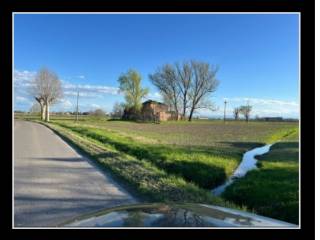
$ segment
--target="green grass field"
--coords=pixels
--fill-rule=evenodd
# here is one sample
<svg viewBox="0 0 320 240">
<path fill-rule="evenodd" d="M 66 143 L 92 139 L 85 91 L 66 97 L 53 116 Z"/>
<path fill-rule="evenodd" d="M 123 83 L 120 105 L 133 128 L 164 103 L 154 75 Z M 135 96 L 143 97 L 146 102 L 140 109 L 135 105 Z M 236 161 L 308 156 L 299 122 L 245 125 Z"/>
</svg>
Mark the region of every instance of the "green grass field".
<svg viewBox="0 0 320 240">
<path fill-rule="evenodd" d="M 249 172 L 245 178 L 240 179 L 226 189 L 223 195 L 224 198 L 240 205 L 244 205 L 260 214 L 298 224 L 299 220 L 299 143 L 295 141 L 283 141 L 272 146 L 270 152 L 257 158 L 259 161 L 259 169 Z"/>
<path fill-rule="evenodd" d="M 298 217 L 296 208 L 297 202 L 296 194 L 298 190 L 297 161 L 291 153 L 292 148 L 298 151 L 298 146 L 276 151 L 278 144 L 273 147 L 270 153 L 262 158 L 259 169 L 250 173 L 229 188 L 222 198 L 212 196 L 210 190 L 222 183 L 229 177 L 241 161 L 243 153 L 252 148 L 277 141 L 285 141 L 291 144 L 298 142 L 298 122 L 237 122 L 231 121 L 226 123 L 216 120 L 206 120 L 190 122 L 165 122 L 160 124 L 131 122 L 127 121 L 111 121 L 89 117 L 81 118 L 79 122 L 75 123 L 72 117 L 53 117 L 49 126 L 58 132 L 79 148 L 93 157 L 104 167 L 108 169 L 140 196 L 144 197 L 149 201 L 174 201 L 210 203 L 227 206 L 247 208 L 261 214 L 293 222 L 297 222 Z M 248 189 L 245 195 L 242 191 L 244 184 Z M 265 197 L 270 193 L 272 197 Z M 273 179 L 279 179 L 278 183 Z"/>
</svg>

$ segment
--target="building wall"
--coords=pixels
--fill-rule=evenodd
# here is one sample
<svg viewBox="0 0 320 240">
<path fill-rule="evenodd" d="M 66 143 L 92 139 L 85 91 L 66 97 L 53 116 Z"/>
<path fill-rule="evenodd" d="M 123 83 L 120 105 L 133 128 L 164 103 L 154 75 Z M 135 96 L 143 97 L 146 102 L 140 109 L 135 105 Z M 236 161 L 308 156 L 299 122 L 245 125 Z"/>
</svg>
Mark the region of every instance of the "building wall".
<svg viewBox="0 0 320 240">
<path fill-rule="evenodd" d="M 168 113 L 168 106 L 164 104 L 160 104 L 152 102 L 144 104 L 143 103 L 142 111 L 142 115 L 144 120 L 149 121 L 155 121 L 153 120 L 160 121 L 166 121 L 171 119 L 172 118 L 171 113 Z"/>
<path fill-rule="evenodd" d="M 142 116 L 144 120 L 149 121 L 153 121 L 155 116 L 153 115 L 155 114 L 154 110 L 151 106 L 150 104 L 145 104 L 144 106 L 143 104 L 142 112 Z"/>
</svg>

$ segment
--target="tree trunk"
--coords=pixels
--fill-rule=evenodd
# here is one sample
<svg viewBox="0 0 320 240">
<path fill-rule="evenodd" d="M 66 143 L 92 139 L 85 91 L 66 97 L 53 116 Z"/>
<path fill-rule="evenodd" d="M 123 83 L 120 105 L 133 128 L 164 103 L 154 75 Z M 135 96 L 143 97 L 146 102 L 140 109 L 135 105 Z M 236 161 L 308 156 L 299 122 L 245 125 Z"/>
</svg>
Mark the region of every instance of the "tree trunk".
<svg viewBox="0 0 320 240">
<path fill-rule="evenodd" d="M 46 115 L 46 106 L 44 102 L 43 104 L 43 109 L 42 116 L 42 120 L 45 121 Z"/>
<path fill-rule="evenodd" d="M 48 122 L 50 121 L 49 110 L 49 104 L 50 103 L 46 102 L 45 107 L 46 111 L 45 112 L 45 121 Z"/>
<path fill-rule="evenodd" d="M 43 99 L 41 98 L 39 98 L 35 97 L 36 101 L 39 103 L 40 107 L 40 114 L 41 120 L 45 120 L 45 103 Z"/>
<path fill-rule="evenodd" d="M 40 106 L 40 116 L 41 120 L 44 120 L 44 108 L 43 104 L 39 102 Z"/>
<path fill-rule="evenodd" d="M 175 104 L 175 120 L 178 121 L 178 119 L 179 113 L 177 104 Z"/>
<path fill-rule="evenodd" d="M 194 108 L 192 108 L 190 112 L 189 118 L 188 121 L 192 121 L 193 111 L 194 113 Z"/>
<path fill-rule="evenodd" d="M 184 95 L 183 104 L 183 111 L 182 115 L 183 119 L 185 119 L 186 113 L 187 104 L 186 103 L 186 98 Z"/>
<path fill-rule="evenodd" d="M 185 119 L 186 111 L 186 107 L 184 105 L 183 109 L 183 113 L 182 115 L 183 121 Z"/>
</svg>

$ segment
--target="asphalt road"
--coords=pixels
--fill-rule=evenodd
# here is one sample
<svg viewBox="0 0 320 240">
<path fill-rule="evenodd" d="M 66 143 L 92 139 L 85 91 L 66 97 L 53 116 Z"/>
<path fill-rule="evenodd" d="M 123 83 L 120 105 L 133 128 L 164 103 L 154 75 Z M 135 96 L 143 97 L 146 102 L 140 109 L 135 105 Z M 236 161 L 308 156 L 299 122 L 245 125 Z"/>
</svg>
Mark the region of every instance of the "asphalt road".
<svg viewBox="0 0 320 240">
<path fill-rule="evenodd" d="M 122 188 L 109 176 L 104 172 L 95 167 L 92 162 L 79 154 L 51 130 L 40 124 L 25 121 L 15 120 L 14 127 L 14 227 L 29 227 L 54 226 L 72 217 L 104 208 L 126 204 L 135 203 L 136 201 L 131 195 Z"/>
</svg>

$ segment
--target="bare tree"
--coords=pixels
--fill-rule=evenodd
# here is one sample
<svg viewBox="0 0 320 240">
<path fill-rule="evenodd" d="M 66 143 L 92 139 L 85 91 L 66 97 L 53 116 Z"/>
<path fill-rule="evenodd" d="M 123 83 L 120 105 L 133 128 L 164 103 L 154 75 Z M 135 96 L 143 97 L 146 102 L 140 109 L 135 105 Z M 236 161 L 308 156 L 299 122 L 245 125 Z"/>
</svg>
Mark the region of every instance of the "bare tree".
<svg viewBox="0 0 320 240">
<path fill-rule="evenodd" d="M 233 112 L 235 120 L 238 120 L 239 118 L 240 109 L 238 108 L 234 108 L 234 111 Z"/>
<path fill-rule="evenodd" d="M 172 107 L 177 114 L 177 120 L 181 111 L 182 118 L 186 118 L 187 110 L 190 109 L 189 118 L 191 122 L 193 114 L 197 109 L 204 108 L 215 110 L 217 109 L 209 99 L 210 94 L 214 92 L 218 85 L 218 81 L 215 76 L 218 68 L 209 65 L 208 63 L 195 61 L 190 61 L 182 63 L 177 63 L 174 65 L 166 64 L 156 70 L 154 74 L 148 75 L 151 81 L 159 90 L 165 102 L 171 107 Z"/>
<path fill-rule="evenodd" d="M 106 116 L 106 112 L 103 110 L 99 108 L 95 110 L 90 114 L 92 115 L 99 118 L 104 117 Z"/>
<path fill-rule="evenodd" d="M 185 62 L 181 64 L 177 63 L 176 62 L 175 66 L 177 74 L 177 84 L 180 94 L 182 105 L 182 116 L 184 120 L 186 116 L 187 107 L 188 109 L 189 100 L 188 96 L 191 85 L 193 75 L 191 62 Z"/>
<path fill-rule="evenodd" d="M 241 114 L 243 114 L 246 120 L 246 122 L 248 122 L 250 117 L 251 109 L 252 111 L 252 106 L 246 105 L 244 106 L 240 106 L 239 110 Z"/>
<path fill-rule="evenodd" d="M 197 61 L 191 61 L 191 65 L 193 73 L 193 75 L 190 87 L 189 95 L 190 103 L 190 108 L 189 121 L 191 121 L 193 114 L 197 109 L 204 108 L 214 111 L 217 109 L 213 103 L 209 98 L 212 93 L 217 89 L 219 82 L 216 78 L 216 74 L 219 68 L 209 65 L 208 63 Z"/>
<path fill-rule="evenodd" d="M 41 119 L 47 121 L 47 123 L 50 119 L 50 114 L 49 109 L 50 105 L 56 103 L 58 99 L 59 99 L 63 96 L 62 85 L 61 87 L 61 82 L 56 74 L 46 68 L 41 68 L 43 69 L 40 69 L 33 81 L 32 86 L 30 90 L 31 94 L 33 95 L 40 105 L 41 109 Z"/>
<path fill-rule="evenodd" d="M 116 102 L 113 107 L 112 116 L 112 117 L 117 118 L 121 118 L 123 116 L 125 105 L 120 103 Z"/>
<path fill-rule="evenodd" d="M 154 85 L 159 89 L 160 93 L 165 101 L 169 106 L 173 108 L 176 113 L 176 120 L 178 120 L 179 112 L 179 101 L 180 93 L 179 88 L 177 82 L 178 81 L 177 74 L 174 67 L 173 66 L 169 64 L 165 64 L 160 68 L 158 68 L 154 74 L 149 74 L 149 78 Z"/>
</svg>

